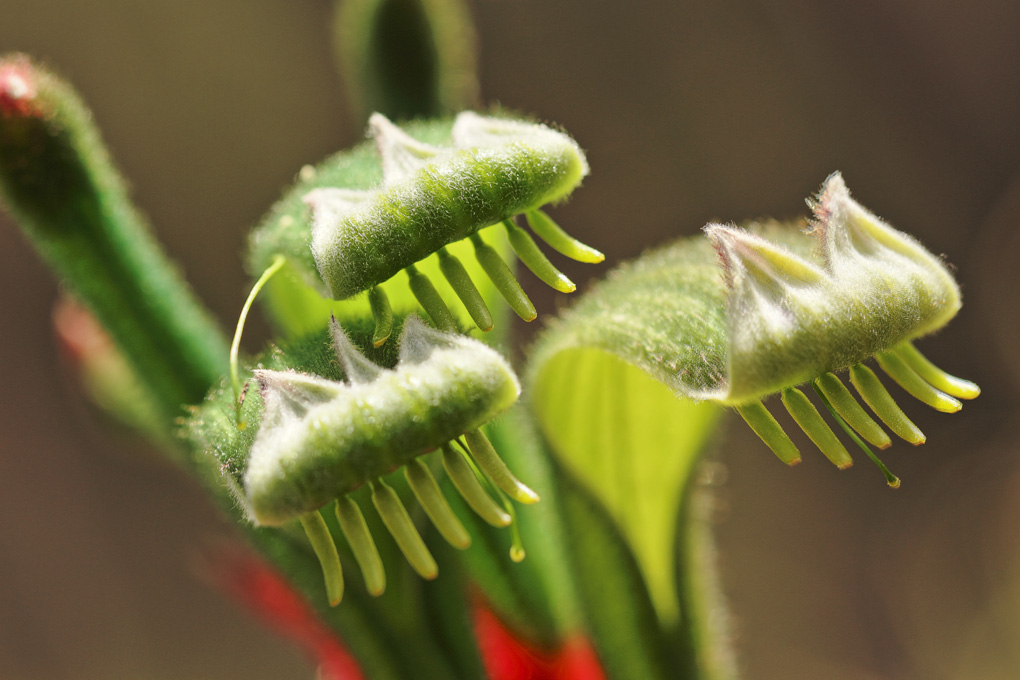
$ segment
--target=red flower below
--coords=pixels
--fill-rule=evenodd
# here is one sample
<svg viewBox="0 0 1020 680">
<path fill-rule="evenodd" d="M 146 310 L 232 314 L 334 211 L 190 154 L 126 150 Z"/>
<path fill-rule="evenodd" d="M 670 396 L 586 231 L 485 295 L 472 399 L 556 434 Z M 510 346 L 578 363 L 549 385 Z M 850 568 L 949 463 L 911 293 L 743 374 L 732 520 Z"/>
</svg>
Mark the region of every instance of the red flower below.
<svg viewBox="0 0 1020 680">
<path fill-rule="evenodd" d="M 494 613 L 476 600 L 474 609 L 475 629 L 483 662 L 491 680 L 607 680 L 595 652 L 588 640 L 580 633 L 567 640 L 561 648 L 555 651 L 541 650 L 515 637 L 497 618 Z"/>
</svg>

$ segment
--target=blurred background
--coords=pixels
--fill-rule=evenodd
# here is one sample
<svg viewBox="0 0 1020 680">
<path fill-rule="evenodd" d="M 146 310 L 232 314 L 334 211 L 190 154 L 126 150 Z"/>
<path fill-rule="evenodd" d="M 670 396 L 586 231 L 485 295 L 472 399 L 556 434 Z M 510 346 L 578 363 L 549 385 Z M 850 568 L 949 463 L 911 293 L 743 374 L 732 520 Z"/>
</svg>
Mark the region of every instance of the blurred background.
<svg viewBox="0 0 1020 680">
<path fill-rule="evenodd" d="M 841 170 L 857 199 L 955 265 L 966 306 L 948 329 L 919 347 L 941 367 L 979 382 L 984 394 L 955 416 L 937 415 L 912 401 L 906 407 L 929 437 L 919 450 L 897 443 L 884 458 L 904 484 L 893 492 L 866 462 L 840 474 L 820 454 L 786 470 L 744 426 L 733 427 L 722 455 L 729 477 L 717 512 L 725 578 L 746 678 L 917 679 L 1020 678 L 1020 446 L 1017 441 L 1020 312 L 1020 5 L 1012 0 L 811 2 L 807 0 L 609 2 L 590 0 L 474 0 L 483 98 L 561 124 L 586 148 L 594 172 L 570 203 L 554 211 L 561 225 L 609 254 L 607 266 L 569 269 L 578 282 L 667 239 L 696 233 L 707 221 L 804 215 L 804 201 L 833 170 Z M 230 532 L 191 481 L 87 405 L 53 337 L 51 313 L 59 288 L 6 216 L 0 214 L 0 286 L 4 299 L 0 358 L 0 678 L 22 680 L 312 677 L 312 669 L 298 651 L 251 619 L 200 577 L 203 546 Z M 249 287 L 239 259 L 246 233 L 302 166 L 362 139 L 365 122 L 349 113 L 331 48 L 332 5 L 324 0 L 235 0 L 140 3 L 129 0 L 2 0 L 0 52 L 22 50 L 49 63 L 78 87 L 161 240 L 226 327 L 234 321 Z M 565 303 L 539 284 L 528 288 L 545 313 Z M 254 326 L 245 343 L 255 348 L 266 327 Z"/>
</svg>

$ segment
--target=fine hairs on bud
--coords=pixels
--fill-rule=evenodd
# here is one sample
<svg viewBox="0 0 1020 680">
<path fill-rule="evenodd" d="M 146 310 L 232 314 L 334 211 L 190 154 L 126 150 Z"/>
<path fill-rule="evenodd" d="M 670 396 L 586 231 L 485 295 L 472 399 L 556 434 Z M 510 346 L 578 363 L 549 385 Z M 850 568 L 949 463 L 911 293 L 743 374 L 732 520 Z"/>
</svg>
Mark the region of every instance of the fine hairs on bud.
<svg viewBox="0 0 1020 680">
<path fill-rule="evenodd" d="M 431 328 L 414 315 L 404 321 L 395 368 L 382 368 L 366 358 L 334 319 L 330 322 L 331 341 L 346 382 L 291 370 L 255 369 L 254 374 L 263 403 L 261 422 L 250 449 L 243 481 L 244 503 L 256 524 L 275 526 L 299 519 L 320 562 L 330 604 L 338 604 L 343 592 L 343 576 L 333 538 L 319 510 L 336 498 L 336 515 L 342 531 L 362 569 L 369 592 L 375 596 L 385 591 L 385 572 L 360 510 L 348 494 L 365 484 L 371 489 L 371 504 L 413 569 L 424 579 L 436 578 L 439 570 L 400 498 L 382 477 L 400 466 L 416 499 L 443 537 L 457 549 L 469 548 L 472 539 L 450 507 L 421 456 L 441 448 L 442 463 L 468 505 L 486 521 L 496 526 L 511 526 L 515 557 L 524 554 L 509 498 L 525 504 L 538 502 L 538 496 L 515 477 L 479 428 L 511 406 L 520 394 L 520 384 L 508 364 L 495 350 L 472 338 Z"/>
<path fill-rule="evenodd" d="M 324 295 L 340 301 L 368 290 L 378 329 L 374 341 L 382 345 L 388 337 L 388 303 L 379 295 L 379 286 L 405 270 L 409 288 L 435 327 L 458 331 L 456 301 L 479 330 L 489 331 L 494 319 L 476 285 L 458 257 L 447 251 L 448 246 L 469 238 L 481 269 L 514 312 L 528 322 L 538 315 L 503 257 L 479 236 L 479 231 L 502 225 L 512 251 L 535 276 L 559 292 L 571 293 L 577 286 L 555 266 L 531 234 L 557 252 L 581 262 L 602 262 L 603 254 L 569 236 L 541 208 L 564 201 L 590 172 L 584 153 L 569 135 L 542 124 L 463 111 L 446 128 L 446 138 L 440 143 L 425 143 L 378 113 L 369 118 L 369 135 L 375 140 L 375 171 L 381 170 L 382 181 L 372 186 L 345 186 L 338 178 L 347 164 L 367 163 L 365 153 L 358 150 L 327 160 L 316 173 L 304 176 L 253 236 L 253 267 L 264 270 L 273 256 L 284 256 L 292 270 Z M 457 301 L 443 300 L 432 278 L 441 274 L 457 296 Z M 439 273 L 418 266 L 433 254 L 439 254 Z M 516 224 L 521 215 L 532 233 Z"/>
</svg>

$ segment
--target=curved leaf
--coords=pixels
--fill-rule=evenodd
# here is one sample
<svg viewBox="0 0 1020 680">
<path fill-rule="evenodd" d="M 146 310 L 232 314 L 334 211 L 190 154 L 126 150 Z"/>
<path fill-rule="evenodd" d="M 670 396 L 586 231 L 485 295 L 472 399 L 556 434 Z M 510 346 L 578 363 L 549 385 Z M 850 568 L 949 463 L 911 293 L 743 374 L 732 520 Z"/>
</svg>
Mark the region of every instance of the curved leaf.
<svg viewBox="0 0 1020 680">
<path fill-rule="evenodd" d="M 676 398 L 714 387 L 722 379 L 725 363 L 725 334 L 724 291 L 710 244 L 693 238 L 648 255 L 616 271 L 607 281 L 592 290 L 539 340 L 529 372 L 530 399 L 544 433 L 559 459 L 608 509 L 636 555 L 661 620 L 673 626 L 679 618 L 673 549 L 683 488 L 722 411 L 717 405 Z"/>
</svg>

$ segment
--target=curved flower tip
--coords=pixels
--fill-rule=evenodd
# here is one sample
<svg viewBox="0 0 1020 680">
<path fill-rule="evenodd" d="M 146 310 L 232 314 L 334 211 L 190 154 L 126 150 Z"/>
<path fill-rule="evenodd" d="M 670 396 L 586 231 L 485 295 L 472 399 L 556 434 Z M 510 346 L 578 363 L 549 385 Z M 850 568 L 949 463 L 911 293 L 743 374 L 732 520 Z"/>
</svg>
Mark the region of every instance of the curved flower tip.
<svg viewBox="0 0 1020 680">
<path fill-rule="evenodd" d="M 437 327 L 448 331 L 456 328 L 455 318 L 427 274 L 418 267 L 425 258 L 438 253 L 440 270 L 475 325 L 483 331 L 492 329 L 492 316 L 465 267 L 447 247 L 467 238 L 473 244 L 474 256 L 493 286 L 520 317 L 530 321 L 538 314 L 503 258 L 477 232 L 500 224 L 505 230 L 513 252 L 537 277 L 560 292 L 571 292 L 577 288 L 549 259 L 532 238 L 532 232 L 553 249 L 580 262 L 602 262 L 603 254 L 569 236 L 541 210 L 546 204 L 563 201 L 590 171 L 584 154 L 572 137 L 542 124 L 462 112 L 452 122 L 433 124 L 433 128 L 446 130 L 429 138 L 438 143 L 424 143 L 376 112 L 368 123 L 379 154 L 371 162 L 381 165 L 382 181 L 367 188 L 346 170 L 366 160 L 358 179 L 370 174 L 367 159 L 362 159 L 357 150 L 330 160 L 318 170 L 302 174 L 302 180 L 254 237 L 260 264 L 264 269 L 269 251 L 286 256 L 320 291 L 337 301 L 371 290 L 405 270 L 412 293 Z M 385 319 L 386 301 L 375 294 L 373 310 L 379 323 Z M 516 217 L 524 216 L 531 233 L 516 224 Z"/>
<path fill-rule="evenodd" d="M 365 576 L 368 590 L 376 596 L 385 590 L 385 577 L 380 559 L 359 507 L 346 494 L 367 483 L 371 489 L 372 504 L 413 568 L 426 579 L 437 576 L 437 566 L 396 493 L 381 477 L 402 466 L 411 490 L 441 534 L 456 548 L 468 548 L 470 537 L 442 495 L 430 469 L 418 457 L 440 448 L 443 464 L 463 499 L 484 519 L 497 527 L 511 524 L 512 512 L 504 494 L 523 503 L 535 503 L 539 498 L 511 473 L 479 428 L 515 403 L 521 388 L 511 368 L 497 352 L 476 340 L 430 328 L 414 315 L 404 322 L 397 365 L 392 370 L 376 366 L 357 349 L 334 319 L 331 326 L 334 349 L 348 382 L 339 382 L 304 373 L 263 369 L 254 371 L 264 406 L 261 424 L 253 442 L 244 476 L 244 494 L 256 523 L 275 526 L 299 518 L 323 566 L 329 599 L 334 605 L 342 598 L 342 574 L 332 536 L 318 509 L 337 498 L 337 520 Z M 502 506 L 484 488 L 492 483 Z"/>
</svg>

